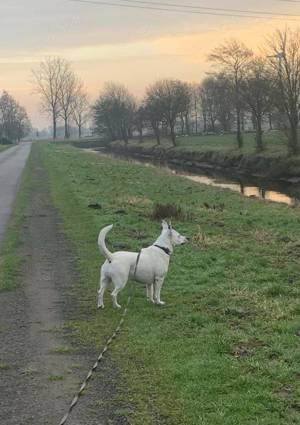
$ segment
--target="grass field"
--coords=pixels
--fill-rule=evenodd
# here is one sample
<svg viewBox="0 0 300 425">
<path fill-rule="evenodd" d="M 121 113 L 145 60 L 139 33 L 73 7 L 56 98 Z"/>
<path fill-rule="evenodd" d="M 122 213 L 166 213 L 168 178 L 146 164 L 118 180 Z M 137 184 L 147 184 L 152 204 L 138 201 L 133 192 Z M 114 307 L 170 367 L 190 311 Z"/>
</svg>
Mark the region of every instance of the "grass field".
<svg viewBox="0 0 300 425">
<path fill-rule="evenodd" d="M 109 298 L 104 311 L 95 311 L 100 259 L 96 242 L 99 228 L 111 223 L 116 224 L 107 242 L 113 251 L 120 249 L 136 250 L 151 243 L 159 232 L 159 223 L 150 219 L 155 203 L 168 202 L 184 205 L 182 217 L 173 221 L 174 227 L 191 237 L 192 243 L 176 250 L 168 277 L 162 292 L 167 305 L 161 308 L 148 304 L 142 288 L 137 287 L 123 333 L 112 349 L 112 356 L 118 363 L 128 386 L 123 396 L 136 407 L 128 412 L 132 424 L 205 424 L 209 425 L 260 424 L 295 424 L 300 422 L 299 314 L 300 276 L 300 211 L 286 206 L 264 203 L 214 188 L 208 188 L 154 169 L 79 152 L 73 148 L 46 145 L 33 148 L 40 150 L 43 162 L 48 169 L 54 201 L 62 216 L 65 228 L 76 249 L 82 280 L 77 290 L 81 309 L 86 312 L 86 319 L 70 324 L 79 343 L 93 345 L 99 348 L 117 323 L 120 313 L 113 310 Z M 87 206 L 97 202 L 101 208 L 96 210 Z M 124 305 L 127 296 L 124 292 L 120 298 Z"/>
<path fill-rule="evenodd" d="M 239 154 L 248 155 L 257 155 L 255 144 L 255 133 L 244 133 L 244 145 L 242 149 L 238 149 L 235 134 L 215 135 L 193 136 L 177 137 L 177 146 L 172 149 L 183 151 L 192 151 L 197 153 L 208 152 L 219 152 L 224 154 L 235 155 Z M 281 132 L 275 131 L 265 132 L 264 139 L 266 149 L 259 155 L 267 157 L 284 157 L 288 155 L 286 136 Z M 129 140 L 129 146 L 135 146 L 154 147 L 156 144 L 156 140 L 147 138 L 145 138 L 142 144 L 137 140 Z M 160 145 L 165 148 L 172 148 L 171 140 L 163 138 Z"/>
</svg>

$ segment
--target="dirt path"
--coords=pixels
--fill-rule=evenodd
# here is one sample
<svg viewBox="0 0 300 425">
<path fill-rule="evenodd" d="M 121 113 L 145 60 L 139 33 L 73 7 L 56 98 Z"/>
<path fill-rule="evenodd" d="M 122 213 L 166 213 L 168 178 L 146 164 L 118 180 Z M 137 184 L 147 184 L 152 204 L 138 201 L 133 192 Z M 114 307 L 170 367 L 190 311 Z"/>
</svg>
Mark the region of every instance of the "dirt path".
<svg viewBox="0 0 300 425">
<path fill-rule="evenodd" d="M 95 359 L 97 353 L 69 349 L 70 341 L 64 330 L 65 319 L 75 314 L 69 293 L 77 277 L 76 269 L 70 247 L 62 232 L 57 213 L 51 202 L 45 173 L 40 164 L 38 158 L 34 158 L 34 185 L 31 196 L 29 209 L 26 213 L 26 221 L 22 234 L 22 253 L 26 259 L 23 269 L 19 288 L 14 292 L 0 294 L 0 425 L 57 425 L 66 411 L 75 392 Z M 99 379 L 92 380 L 87 392 L 73 412 L 68 423 L 73 425 L 126 424 L 126 419 L 116 414 L 116 406 L 106 402 L 115 397 L 116 373 L 111 373 L 109 360 L 106 360 L 105 384 Z"/>
</svg>

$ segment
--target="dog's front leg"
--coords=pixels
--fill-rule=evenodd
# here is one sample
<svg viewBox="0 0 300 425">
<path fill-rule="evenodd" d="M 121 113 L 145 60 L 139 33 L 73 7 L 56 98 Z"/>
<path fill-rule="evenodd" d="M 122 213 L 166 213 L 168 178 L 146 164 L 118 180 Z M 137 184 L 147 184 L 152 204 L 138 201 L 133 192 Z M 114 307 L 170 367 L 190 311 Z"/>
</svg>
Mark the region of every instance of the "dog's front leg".
<svg viewBox="0 0 300 425">
<path fill-rule="evenodd" d="M 158 277 L 160 278 L 156 277 L 154 283 L 154 302 L 159 305 L 163 305 L 166 303 L 162 301 L 161 302 L 160 295 L 161 290 L 164 280 L 164 278 Z"/>
</svg>

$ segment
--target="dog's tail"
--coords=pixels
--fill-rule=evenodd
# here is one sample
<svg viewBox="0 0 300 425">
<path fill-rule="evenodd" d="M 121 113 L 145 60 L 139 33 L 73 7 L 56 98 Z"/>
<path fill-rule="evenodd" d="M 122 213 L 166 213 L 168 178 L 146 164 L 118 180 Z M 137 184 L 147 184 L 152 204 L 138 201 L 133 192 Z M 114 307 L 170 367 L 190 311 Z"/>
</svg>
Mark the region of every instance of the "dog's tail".
<svg viewBox="0 0 300 425">
<path fill-rule="evenodd" d="M 107 248 L 105 243 L 105 239 L 107 234 L 113 227 L 113 225 L 111 225 L 104 227 L 100 232 L 98 238 L 98 244 L 100 251 L 109 262 L 112 260 L 112 254 Z"/>
</svg>

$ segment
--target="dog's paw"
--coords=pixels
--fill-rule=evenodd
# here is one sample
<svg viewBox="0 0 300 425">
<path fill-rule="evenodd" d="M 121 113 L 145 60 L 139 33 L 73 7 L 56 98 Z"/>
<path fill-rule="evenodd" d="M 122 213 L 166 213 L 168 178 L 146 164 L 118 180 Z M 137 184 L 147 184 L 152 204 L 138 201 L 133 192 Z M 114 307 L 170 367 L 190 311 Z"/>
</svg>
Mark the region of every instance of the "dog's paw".
<svg viewBox="0 0 300 425">
<path fill-rule="evenodd" d="M 158 305 L 163 305 L 167 304 L 163 301 L 159 301 L 155 303 Z"/>
<path fill-rule="evenodd" d="M 114 304 L 114 308 L 119 309 L 123 308 L 120 306 L 122 305 L 117 304 Z"/>
<path fill-rule="evenodd" d="M 99 304 L 98 306 L 97 304 L 97 309 L 104 309 L 104 304 Z"/>
</svg>

